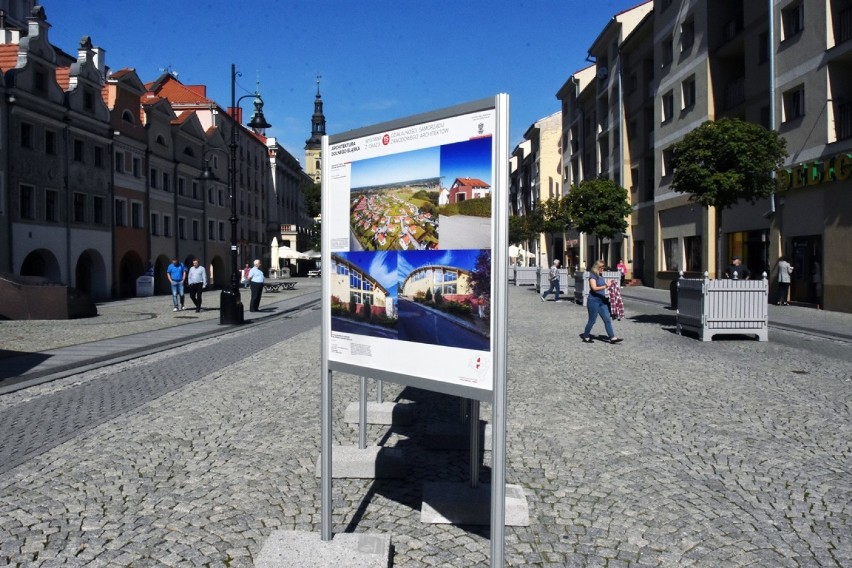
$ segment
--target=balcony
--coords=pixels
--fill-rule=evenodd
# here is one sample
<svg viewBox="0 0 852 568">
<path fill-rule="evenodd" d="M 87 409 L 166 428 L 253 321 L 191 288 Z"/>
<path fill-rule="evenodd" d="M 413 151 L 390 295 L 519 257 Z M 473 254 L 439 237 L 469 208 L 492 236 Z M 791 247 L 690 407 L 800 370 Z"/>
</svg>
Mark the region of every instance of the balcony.
<svg viewBox="0 0 852 568">
<path fill-rule="evenodd" d="M 745 77 L 740 77 L 726 84 L 724 89 L 723 102 L 725 111 L 731 109 L 745 101 Z"/>
</svg>

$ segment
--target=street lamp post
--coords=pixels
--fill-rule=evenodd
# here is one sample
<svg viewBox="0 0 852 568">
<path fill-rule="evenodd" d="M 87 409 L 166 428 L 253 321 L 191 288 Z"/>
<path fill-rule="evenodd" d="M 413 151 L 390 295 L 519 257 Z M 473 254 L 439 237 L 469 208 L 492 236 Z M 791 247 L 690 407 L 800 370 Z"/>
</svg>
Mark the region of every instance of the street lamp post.
<svg viewBox="0 0 852 568">
<path fill-rule="evenodd" d="M 247 126 L 253 129 L 265 129 L 271 126 L 265 119 L 262 112 L 263 102 L 258 92 L 236 98 L 236 78 L 239 74 L 236 70 L 235 65 L 231 63 L 231 111 L 234 124 L 232 123 L 229 147 L 229 172 L 228 187 L 230 195 L 231 213 L 229 220 L 231 225 L 231 285 L 229 289 L 223 289 L 220 296 L 220 324 L 241 324 L 244 320 L 244 309 L 240 297 L 237 255 L 237 224 L 238 220 L 236 204 L 237 178 L 236 171 L 237 129 L 239 125 L 237 107 L 242 100 L 249 97 L 254 97 L 254 112 Z M 217 178 L 206 162 L 199 180 L 200 179 L 214 182 Z"/>
</svg>

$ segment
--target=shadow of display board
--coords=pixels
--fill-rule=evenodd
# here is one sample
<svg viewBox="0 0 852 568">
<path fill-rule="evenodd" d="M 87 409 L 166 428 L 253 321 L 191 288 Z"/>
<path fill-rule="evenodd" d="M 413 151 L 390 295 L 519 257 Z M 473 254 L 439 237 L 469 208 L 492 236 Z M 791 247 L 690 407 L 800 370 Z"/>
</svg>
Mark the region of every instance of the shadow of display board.
<svg viewBox="0 0 852 568">
<path fill-rule="evenodd" d="M 505 490 L 506 347 L 508 228 L 508 95 L 501 95 L 323 138 L 322 149 L 322 266 L 323 314 L 322 337 L 322 541 L 331 540 L 331 384 L 334 370 L 493 404 L 493 452 L 491 520 L 491 566 L 502 566 Z"/>
</svg>

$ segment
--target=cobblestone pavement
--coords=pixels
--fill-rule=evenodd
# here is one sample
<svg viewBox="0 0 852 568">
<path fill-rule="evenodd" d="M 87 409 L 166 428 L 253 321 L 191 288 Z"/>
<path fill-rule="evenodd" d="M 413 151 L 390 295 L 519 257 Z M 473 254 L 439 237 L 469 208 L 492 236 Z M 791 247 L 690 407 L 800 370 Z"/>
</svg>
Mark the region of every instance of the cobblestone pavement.
<svg viewBox="0 0 852 568">
<path fill-rule="evenodd" d="M 847 342 L 782 331 L 772 332 L 769 343 L 735 338 L 705 343 L 675 334 L 671 314 L 653 305 L 627 303 L 627 319 L 614 325 L 624 344 L 581 343 L 578 336 L 585 321 L 585 309 L 570 303 L 542 304 L 529 289 L 510 287 L 507 481 L 523 486 L 530 506 L 531 526 L 506 528 L 506 558 L 508 566 L 852 566 L 852 353 Z M 275 528 L 320 531 L 320 501 L 315 465 L 319 452 L 319 311 L 313 310 L 234 333 L 0 397 L 0 418 L 35 424 L 22 430 L 27 453 L 0 477 L 0 566 L 251 566 L 265 539 Z M 424 435 L 429 423 L 458 420 L 458 403 L 444 395 L 386 384 L 385 396 L 415 405 L 417 418 L 411 427 L 370 427 L 368 440 L 404 449 L 409 473 L 405 480 L 334 480 L 334 531 L 383 531 L 392 534 L 395 567 L 486 566 L 489 552 L 488 528 L 421 524 L 420 489 L 425 481 L 467 479 L 467 452 L 425 450 Z M 357 379 L 337 373 L 334 380 L 335 443 L 357 445 L 357 430 L 341 421 L 346 404 L 357 399 Z M 484 452 L 483 482 L 489 479 L 490 452 Z"/>
</svg>

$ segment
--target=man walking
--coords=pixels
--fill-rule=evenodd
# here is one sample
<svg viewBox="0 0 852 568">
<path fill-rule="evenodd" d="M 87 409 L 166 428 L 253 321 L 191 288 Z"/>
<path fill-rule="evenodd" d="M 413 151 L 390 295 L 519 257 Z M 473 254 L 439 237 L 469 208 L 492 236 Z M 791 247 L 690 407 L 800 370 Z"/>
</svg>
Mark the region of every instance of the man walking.
<svg viewBox="0 0 852 568">
<path fill-rule="evenodd" d="M 561 292 L 559 283 L 560 277 L 559 272 L 560 262 L 558 259 L 554 259 L 553 263 L 549 271 L 549 277 L 550 287 L 548 290 L 541 294 L 540 298 L 543 303 L 547 295 L 551 293 L 555 293 L 555 302 L 560 302 L 559 296 Z"/>
<path fill-rule="evenodd" d="M 172 262 L 166 270 L 169 281 L 171 285 L 171 289 L 173 301 L 173 312 L 184 310 L 184 284 L 187 274 L 187 270 L 184 264 L 178 261 L 177 258 L 173 258 Z"/>
<path fill-rule="evenodd" d="M 258 312 L 264 283 L 264 275 L 262 268 L 261 261 L 256 259 L 254 262 L 254 267 L 250 270 L 248 278 L 250 282 L 251 293 L 250 308 L 250 312 Z"/>
<path fill-rule="evenodd" d="M 198 259 L 194 259 L 188 271 L 187 280 L 190 298 L 195 306 L 196 313 L 201 312 L 202 296 L 202 291 L 207 285 L 207 277 L 205 268 L 199 265 Z"/>
</svg>

